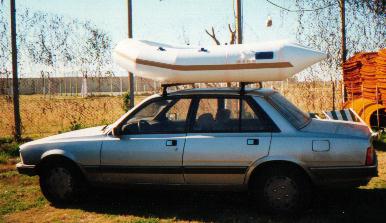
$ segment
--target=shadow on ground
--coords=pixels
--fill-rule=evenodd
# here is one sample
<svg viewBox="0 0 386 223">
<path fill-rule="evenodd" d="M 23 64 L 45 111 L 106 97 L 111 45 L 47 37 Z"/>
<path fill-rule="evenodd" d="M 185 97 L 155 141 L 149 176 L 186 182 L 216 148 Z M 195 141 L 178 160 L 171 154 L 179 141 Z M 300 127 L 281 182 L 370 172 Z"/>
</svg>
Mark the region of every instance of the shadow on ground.
<svg viewBox="0 0 386 223">
<path fill-rule="evenodd" d="M 211 192 L 169 191 L 124 191 L 120 190 L 106 191 L 95 193 L 86 203 L 73 207 L 87 211 L 112 215 L 132 215 L 147 218 L 147 217 L 165 219 L 172 219 L 186 221 L 227 222 L 386 222 L 386 189 L 354 189 L 350 190 L 339 190 L 319 191 L 314 199 L 312 207 L 299 216 L 286 217 L 280 216 L 270 216 L 258 210 L 253 201 L 249 199 L 247 193 Z"/>
</svg>

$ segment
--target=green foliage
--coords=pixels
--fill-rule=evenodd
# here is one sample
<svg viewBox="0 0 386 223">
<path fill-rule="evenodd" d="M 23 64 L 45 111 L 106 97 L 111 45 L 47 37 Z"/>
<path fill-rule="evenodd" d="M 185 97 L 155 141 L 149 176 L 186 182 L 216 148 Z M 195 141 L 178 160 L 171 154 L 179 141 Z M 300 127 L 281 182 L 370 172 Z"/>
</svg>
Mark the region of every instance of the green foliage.
<svg viewBox="0 0 386 223">
<path fill-rule="evenodd" d="M 123 96 L 123 108 L 125 111 L 126 113 L 130 108 L 130 92 L 126 92 Z"/>
<path fill-rule="evenodd" d="M 0 164 L 7 163 L 9 159 L 9 155 L 5 154 L 7 153 L 1 152 L 0 153 Z"/>
<path fill-rule="evenodd" d="M 75 121 L 71 121 L 70 131 L 78 130 L 84 128 L 83 124 L 78 122 L 74 120 Z"/>
<path fill-rule="evenodd" d="M 12 139 L 13 138 L 0 138 L 0 163 L 6 163 L 8 159 L 14 157 L 18 157 L 19 155 L 19 146 L 20 144 Z"/>
<path fill-rule="evenodd" d="M 386 132 L 381 132 L 380 135 L 379 140 L 377 140 L 373 142 L 374 148 L 378 149 L 376 150 L 386 151 Z"/>
<path fill-rule="evenodd" d="M 158 223 L 161 221 L 157 218 L 149 218 L 147 219 L 140 219 L 133 222 L 135 223 Z"/>
</svg>

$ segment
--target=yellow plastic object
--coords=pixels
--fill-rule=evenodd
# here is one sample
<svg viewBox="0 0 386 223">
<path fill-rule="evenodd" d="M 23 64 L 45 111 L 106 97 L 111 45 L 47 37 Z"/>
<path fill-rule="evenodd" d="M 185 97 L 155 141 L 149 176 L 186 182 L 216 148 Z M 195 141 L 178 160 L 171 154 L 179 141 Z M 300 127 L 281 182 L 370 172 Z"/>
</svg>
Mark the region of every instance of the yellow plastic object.
<svg viewBox="0 0 386 223">
<path fill-rule="evenodd" d="M 352 108 L 362 119 L 368 126 L 371 126 L 371 117 L 377 114 L 377 110 L 384 110 L 385 106 L 378 104 L 371 100 L 363 98 L 358 98 L 351 101 L 347 101 L 343 106 L 345 108 Z"/>
</svg>

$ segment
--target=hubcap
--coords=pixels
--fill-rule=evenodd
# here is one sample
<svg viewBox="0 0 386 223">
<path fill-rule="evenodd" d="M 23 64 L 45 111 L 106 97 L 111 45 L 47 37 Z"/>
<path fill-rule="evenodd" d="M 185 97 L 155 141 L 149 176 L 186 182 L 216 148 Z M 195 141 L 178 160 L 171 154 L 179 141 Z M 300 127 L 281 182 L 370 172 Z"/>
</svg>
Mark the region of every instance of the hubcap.
<svg viewBox="0 0 386 223">
<path fill-rule="evenodd" d="M 48 176 L 47 181 L 48 190 L 53 194 L 61 198 L 64 198 L 66 194 L 72 192 L 72 178 L 71 173 L 66 169 L 61 167 L 58 167 L 51 169 Z"/>
<path fill-rule="evenodd" d="M 290 178 L 282 176 L 277 176 L 267 179 L 264 189 L 264 195 L 267 199 L 271 207 L 282 210 L 286 210 L 290 209 L 295 206 L 297 201 L 299 197 L 299 194 L 296 183 Z"/>
</svg>

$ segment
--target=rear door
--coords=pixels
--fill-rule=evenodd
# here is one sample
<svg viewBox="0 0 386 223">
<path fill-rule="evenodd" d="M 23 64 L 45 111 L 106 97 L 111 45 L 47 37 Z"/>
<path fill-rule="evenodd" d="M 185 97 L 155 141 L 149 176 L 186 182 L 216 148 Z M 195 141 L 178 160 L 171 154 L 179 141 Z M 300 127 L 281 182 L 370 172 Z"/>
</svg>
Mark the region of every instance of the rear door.
<svg viewBox="0 0 386 223">
<path fill-rule="evenodd" d="M 271 133 L 272 127 L 268 117 L 250 97 L 226 96 L 202 97 L 195 99 L 192 118 L 189 131 L 186 138 L 183 160 L 185 182 L 188 184 L 218 184 L 239 185 L 243 184 L 247 168 L 256 160 L 267 155 L 269 150 L 271 138 Z"/>
</svg>

